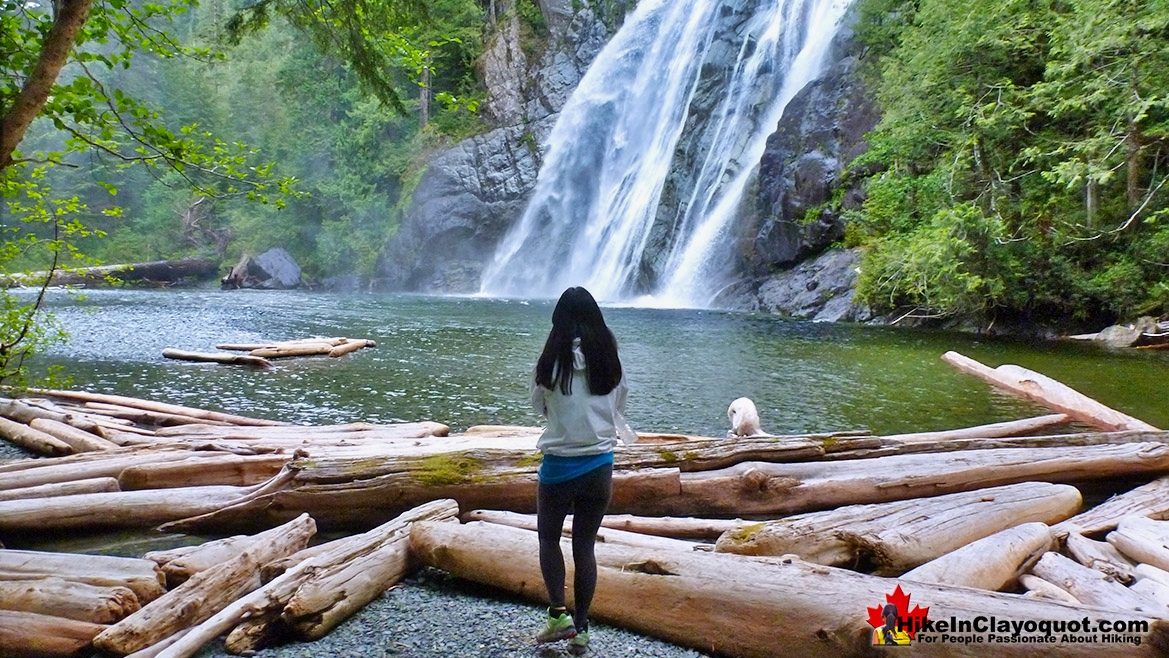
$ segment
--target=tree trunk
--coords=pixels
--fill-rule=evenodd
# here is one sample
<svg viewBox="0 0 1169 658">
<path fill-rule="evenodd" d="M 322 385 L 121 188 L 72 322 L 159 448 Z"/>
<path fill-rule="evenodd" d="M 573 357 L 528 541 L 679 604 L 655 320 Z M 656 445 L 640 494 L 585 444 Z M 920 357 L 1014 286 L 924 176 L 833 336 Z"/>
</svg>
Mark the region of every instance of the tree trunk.
<svg viewBox="0 0 1169 658">
<path fill-rule="evenodd" d="M 1082 565 L 1058 553 L 1048 552 L 1035 564 L 1032 570 L 1034 574 L 1061 587 L 1083 604 L 1115 611 L 1133 612 L 1138 614 L 1165 619 L 1169 613 L 1169 609 L 1129 589 L 1100 572 Z"/>
<path fill-rule="evenodd" d="M 1129 430 L 1157 431 L 1154 426 L 1110 408 L 1044 375 L 1013 365 L 1004 365 L 993 369 L 955 352 L 947 352 L 942 359 L 959 370 L 975 376 L 993 385 L 1049 407 L 1081 421 L 1108 431 Z"/>
<path fill-rule="evenodd" d="M 57 421 L 85 431 L 97 433 L 97 424 L 83 415 L 66 412 L 45 400 L 17 400 L 0 398 L 0 416 L 29 425 L 36 418 L 43 418 Z"/>
<path fill-rule="evenodd" d="M 106 627 L 101 625 L 59 617 L 27 612 L 0 610 L 0 654 L 6 658 L 79 658 L 90 653 L 92 639 Z"/>
<path fill-rule="evenodd" d="M 235 557 L 214 567 L 198 573 L 179 586 L 144 607 L 139 611 L 107 629 L 94 638 L 94 646 L 106 652 L 121 656 L 140 650 L 167 638 L 185 628 L 201 623 L 234 601 L 260 587 L 259 568 L 265 562 L 291 554 L 305 547 L 316 530 L 313 520 L 306 515 L 301 516 L 280 528 L 280 539 L 257 543 Z"/>
<path fill-rule="evenodd" d="M 55 15 L 52 27 L 45 36 L 36 65 L 25 80 L 22 89 L 11 105 L 0 118 L 0 173 L 13 164 L 13 153 L 23 138 L 28 127 L 40 112 L 50 96 L 52 88 L 61 70 L 65 66 L 75 42 L 87 19 L 92 4 L 92 0 L 59 0 L 54 3 Z"/>
<path fill-rule="evenodd" d="M 141 605 L 150 602 L 165 592 L 165 578 L 154 562 L 142 559 L 95 555 L 84 555 L 7 549 L 0 551 L 0 580 L 33 580 L 60 579 L 103 587 L 125 587 L 133 591 Z"/>
<path fill-rule="evenodd" d="M 26 580 L 0 580 L 0 609 L 37 613 L 97 624 L 107 624 L 115 622 L 138 610 L 141 606 L 134 593 L 128 588 L 120 586 L 97 586 L 56 578 Z"/>
<path fill-rule="evenodd" d="M 50 285 L 76 285 L 99 286 L 108 285 L 111 278 L 122 282 L 143 281 L 173 283 L 185 278 L 213 278 L 218 270 L 218 264 L 216 260 L 201 258 L 186 258 L 181 260 L 118 264 L 81 268 L 59 269 L 49 272 L 34 272 L 10 274 L 0 278 L 0 284 L 7 286 L 38 284 L 50 276 Z"/>
<path fill-rule="evenodd" d="M 211 541 L 198 545 L 170 551 L 160 551 L 145 553 L 144 558 L 157 562 L 166 577 L 169 588 L 175 588 L 188 580 L 196 574 L 228 561 L 255 547 L 284 540 L 290 529 L 286 526 L 280 526 L 252 535 L 239 535 Z"/>
<path fill-rule="evenodd" d="M 424 519 L 451 519 L 457 515 L 457 507 L 452 500 L 436 500 L 409 511 L 371 531 L 331 543 L 332 549 L 296 564 L 259 589 L 235 601 L 191 630 L 182 638 L 158 654 L 158 658 L 185 658 L 194 654 L 205 644 L 247 619 L 254 619 L 282 609 L 305 580 L 313 574 L 344 566 L 357 557 L 366 554 L 401 532 L 406 525 Z"/>
<path fill-rule="evenodd" d="M 1084 537 L 1078 533 L 1071 533 L 1066 537 L 1065 544 L 1068 553 L 1081 564 L 1101 572 L 1122 584 L 1129 585 L 1135 580 L 1134 565 L 1112 545 L 1106 542 L 1095 541 Z"/>
<path fill-rule="evenodd" d="M 70 455 L 75 451 L 71 446 L 63 441 L 51 435 L 5 418 L 0 418 L 0 437 L 18 446 L 41 455 L 50 456 Z"/>
<path fill-rule="evenodd" d="M 92 433 L 52 419 L 38 418 L 32 420 L 29 424 L 31 428 L 48 434 L 67 444 L 76 452 L 83 452 L 109 450 L 118 448 L 118 445 Z"/>
<path fill-rule="evenodd" d="M 197 452 L 189 451 L 190 458 L 163 462 L 153 462 L 126 467 L 118 476 L 118 482 L 122 490 L 136 490 L 220 485 L 249 486 L 259 484 L 277 475 L 292 457 L 287 454 L 242 455 L 210 453 L 206 456 L 196 456 Z"/>
<path fill-rule="evenodd" d="M 82 402 L 95 402 L 126 406 L 144 410 L 188 416 L 236 425 L 253 426 L 266 426 L 287 425 L 287 423 L 199 409 L 124 396 L 49 389 L 29 389 L 27 392 L 38 395 Z"/>
<path fill-rule="evenodd" d="M 743 526 L 724 534 L 716 544 L 716 551 L 755 555 L 775 555 L 796 554 L 806 561 L 835 566 L 858 565 L 884 575 L 897 574 L 935 559 L 997 532 L 1030 522 L 1050 523 L 1067 517 L 1080 507 L 1082 497 L 1074 487 L 1036 482 L 1025 483 L 933 497 L 870 505 L 857 505 Z"/>
<path fill-rule="evenodd" d="M 212 353 L 196 352 L 167 348 L 162 351 L 163 358 L 196 362 L 205 362 L 235 365 L 244 365 L 264 369 L 273 367 L 270 361 L 261 357 L 228 353 Z"/>
<path fill-rule="evenodd" d="M 1001 591 L 1015 584 L 1021 575 L 1030 569 L 1036 560 L 1053 546 L 1053 537 L 1048 526 L 1042 523 L 1026 523 L 1006 529 L 973 542 L 915 568 L 901 575 L 902 579 L 952 586 L 971 587 L 993 591 Z"/>
<path fill-rule="evenodd" d="M 264 484 L 252 487 L 211 486 L 153 490 L 108 492 L 26 500 L 0 502 L 0 531 L 57 530 L 90 528 L 147 527 L 214 511 L 246 502 L 252 498 L 286 485 L 292 476 L 292 472 L 282 472 Z"/>
<path fill-rule="evenodd" d="M 1102 533 L 1112 529 L 1126 516 L 1146 516 L 1156 518 L 1169 518 L 1169 475 L 1112 497 L 1098 505 L 1057 525 L 1053 528 L 1057 535 L 1073 532 L 1081 532 L 1087 535 Z"/>
<path fill-rule="evenodd" d="M 882 607 L 898 585 L 912 597 L 912 602 L 928 608 L 930 619 L 971 619 L 981 615 L 1006 620 L 1082 620 L 1083 610 L 1014 595 L 881 578 L 794 560 L 787 564 L 717 553 L 665 551 L 597 544 L 598 587 L 591 611 L 594 618 L 708 653 L 735 658 L 772 658 L 779 655 L 824 658 L 877 655 L 871 644 L 872 629 L 865 612 Z M 503 589 L 537 601 L 547 602 L 538 562 L 536 533 L 492 524 L 417 523 L 411 531 L 411 547 L 422 562 L 461 577 Z M 1157 656 L 1169 645 L 1169 623 L 1149 618 L 1150 629 L 1138 646 L 1114 644 L 1059 645 L 1060 656 Z M 912 655 L 954 658 L 986 655 L 986 645 L 916 642 Z M 1035 656 L 1035 646 L 1005 643 L 994 647 L 995 657 Z M 761 621 L 777 632 L 760 632 Z"/>
<path fill-rule="evenodd" d="M 117 479 L 105 477 L 42 485 L 31 487 L 0 490 L 0 501 L 20 500 L 93 493 L 120 491 Z"/>
</svg>

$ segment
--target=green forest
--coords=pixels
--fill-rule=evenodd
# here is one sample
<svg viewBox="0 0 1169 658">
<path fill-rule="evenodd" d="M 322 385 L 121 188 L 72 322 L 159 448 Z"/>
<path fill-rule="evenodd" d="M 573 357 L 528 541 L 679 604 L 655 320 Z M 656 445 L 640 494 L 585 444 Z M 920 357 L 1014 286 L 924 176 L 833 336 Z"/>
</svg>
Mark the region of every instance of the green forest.
<svg viewBox="0 0 1169 658">
<path fill-rule="evenodd" d="M 850 175 L 862 179 L 868 194 L 862 207 L 847 211 L 846 244 L 866 248 L 857 292 L 878 311 L 973 319 L 986 325 L 997 320 L 1099 328 L 1112 321 L 1169 313 L 1169 136 L 1169 3 L 1137 0 L 862 0 L 859 33 L 867 50 L 868 72 L 883 118 L 868 138 L 870 150 L 850 166 Z"/>
<path fill-rule="evenodd" d="M 229 263 L 244 253 L 281 245 L 291 251 L 311 281 L 344 274 L 371 275 L 385 240 L 393 234 L 431 153 L 486 128 L 476 109 L 485 95 L 478 69 L 497 3 L 480 0 L 364 0 L 335 4 L 286 0 L 58 0 L 52 3 L 0 0 L 0 115 L 4 120 L 0 272 L 204 255 Z M 835 205 L 846 221 L 844 245 L 864 251 L 858 295 L 880 314 L 995 324 L 1101 327 L 1114 320 L 1169 313 L 1169 107 L 1169 3 L 1121 0 L 856 0 L 864 77 L 882 113 L 866 153 L 849 165 Z M 23 112 L 40 55 L 71 19 L 77 30 L 64 68 L 53 74 L 29 125 L 9 121 Z M 520 16 L 525 49 L 539 49 L 548 31 L 536 0 L 499 4 Z M 4 358 L 31 335 L 27 305 L 5 296 L 3 325 L 15 328 L 0 341 Z M 845 189 L 865 189 L 863 205 L 844 206 Z"/>
</svg>

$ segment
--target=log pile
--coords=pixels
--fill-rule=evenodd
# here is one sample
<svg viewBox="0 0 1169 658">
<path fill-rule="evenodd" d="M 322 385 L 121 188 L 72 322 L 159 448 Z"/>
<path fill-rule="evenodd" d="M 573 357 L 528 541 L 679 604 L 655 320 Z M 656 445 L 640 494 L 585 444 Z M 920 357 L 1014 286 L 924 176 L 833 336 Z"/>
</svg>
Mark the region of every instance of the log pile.
<svg viewBox="0 0 1169 658">
<path fill-rule="evenodd" d="M 264 343 L 227 343 L 216 345 L 220 352 L 199 352 L 168 348 L 164 349 L 162 354 L 165 358 L 185 361 L 243 365 L 264 369 L 274 367 L 269 359 L 323 355 L 335 358 L 341 357 L 361 349 L 376 346 L 376 342 L 369 339 L 357 339 L 341 337 L 301 339 Z M 237 354 L 233 352 L 245 352 L 248 354 Z"/>
<path fill-rule="evenodd" d="M 948 354 L 947 359 L 1060 413 L 977 428 L 882 437 L 863 432 L 723 438 L 647 434 L 615 455 L 614 498 L 598 542 L 599 578 L 595 617 L 718 656 L 869 656 L 882 605 L 908 591 L 933 620 L 993 616 L 1007 624 L 1102 619 L 1134 622 L 1122 642 L 1054 637 L 1042 646 L 1064 656 L 1153 656 L 1169 650 L 1169 489 L 1169 434 L 1087 400 L 1074 391 L 1012 368 L 991 369 Z M 0 403 L 1 434 L 47 457 L 0 463 L 0 539 L 15 547 L 19 538 L 54 530 L 82 533 L 117 525 L 211 534 L 223 539 L 146 554 L 123 572 L 89 557 L 0 550 L 0 655 L 67 656 L 99 648 L 104 654 L 182 658 L 224 634 L 229 651 L 246 653 L 283 638 L 315 640 L 422 563 L 542 602 L 534 523 L 538 429 L 491 426 L 453 435 L 441 423 L 365 424 L 304 427 L 142 400 L 64 391 L 31 391 L 32 396 Z M 927 629 L 917 635 L 915 655 L 986 656 L 987 647 L 942 641 Z M 994 647 L 993 655 L 1035 655 L 1035 645 L 1012 640 Z M 1100 430 L 1038 435 L 1074 418 Z M 1117 495 L 1085 509 L 1085 484 Z M 346 533 L 338 540 L 308 545 L 317 528 Z M 759 618 L 785 632 L 757 633 Z"/>
</svg>

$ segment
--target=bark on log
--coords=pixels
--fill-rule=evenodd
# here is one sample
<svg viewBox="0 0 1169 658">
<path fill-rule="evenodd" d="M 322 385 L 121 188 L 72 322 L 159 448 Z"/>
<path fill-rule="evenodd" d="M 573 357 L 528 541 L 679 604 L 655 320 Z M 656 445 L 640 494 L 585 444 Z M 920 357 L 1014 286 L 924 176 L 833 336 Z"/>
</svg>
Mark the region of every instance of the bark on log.
<svg viewBox="0 0 1169 658">
<path fill-rule="evenodd" d="M 281 528 L 280 540 L 257 543 L 239 555 L 210 569 L 200 572 L 135 613 L 107 629 L 93 639 L 94 646 L 106 652 L 122 656 L 138 651 L 167 638 L 185 628 L 201 623 L 234 601 L 259 587 L 259 568 L 261 564 L 293 553 L 305 547 L 316 530 L 313 520 L 304 514 Z"/>
<path fill-rule="evenodd" d="M 1134 565 L 1111 544 L 1089 539 L 1078 533 L 1071 533 L 1066 538 L 1065 543 L 1068 553 L 1081 564 L 1099 571 L 1112 578 L 1121 584 L 1128 585 L 1135 581 Z"/>
<path fill-rule="evenodd" d="M 1007 365 L 991 368 L 956 352 L 947 352 L 942 359 L 959 370 L 980 378 L 989 383 L 1068 415 L 1073 418 L 1108 431 L 1131 430 L 1141 430 L 1152 431 L 1158 429 L 1149 424 L 1110 408 L 1047 376 L 1013 365 Z"/>
<path fill-rule="evenodd" d="M 1169 570 L 1169 542 L 1154 524 L 1164 523 L 1141 517 L 1126 517 L 1120 521 L 1116 529 L 1108 534 L 1106 539 L 1124 555 L 1136 562 L 1146 563 L 1164 570 Z"/>
<path fill-rule="evenodd" d="M 1024 574 L 1019 577 L 1020 584 L 1028 590 L 1025 596 L 1033 598 L 1040 598 L 1080 606 L 1085 605 L 1068 592 L 1055 584 L 1032 574 Z"/>
<path fill-rule="evenodd" d="M 106 627 L 102 625 L 29 612 L 0 610 L 0 654 L 6 658 L 66 658 L 79 657 L 90 653 L 92 639 Z"/>
<path fill-rule="evenodd" d="M 0 501 L 6 501 L 67 496 L 81 494 L 119 491 L 118 481 L 113 478 L 104 477 L 87 479 L 22 488 L 0 490 Z"/>
<path fill-rule="evenodd" d="M 153 600 L 165 593 L 165 581 L 162 573 L 154 562 L 144 559 L 93 555 L 84 555 L 7 549 L 0 551 L 0 580 L 40 580 L 57 578 L 104 587 L 123 586 L 133 591 L 141 605 Z"/>
<path fill-rule="evenodd" d="M 255 618 L 282 609 L 307 577 L 315 573 L 346 563 L 378 546 L 404 526 L 422 519 L 445 519 L 457 516 L 457 507 L 452 500 L 436 500 L 409 511 L 371 531 L 333 543 L 334 549 L 300 562 L 259 589 L 237 600 L 194 628 L 178 641 L 159 654 L 158 658 L 185 658 L 194 654 L 205 644 L 247 619 Z"/>
<path fill-rule="evenodd" d="M 774 555 L 796 554 L 806 561 L 834 566 L 861 565 L 880 574 L 897 574 L 935 559 L 994 533 L 1028 522 L 1050 523 L 1067 517 L 1081 506 L 1081 496 L 1073 486 L 1026 482 L 1018 484 L 926 498 L 871 505 L 857 505 L 742 526 L 720 536 L 715 551 L 755 555 Z"/>
<path fill-rule="evenodd" d="M 265 358 L 257 356 L 233 354 L 224 352 L 214 353 L 188 351 L 171 348 L 167 348 L 162 351 L 163 358 L 195 362 L 203 362 L 236 365 L 244 365 L 263 369 L 272 368 L 273 364 Z"/>
<path fill-rule="evenodd" d="M 1014 421 L 990 424 L 960 429 L 892 435 L 881 437 L 887 440 L 905 443 L 947 441 L 966 439 L 989 438 L 1024 436 L 1070 422 L 1071 418 L 1065 414 L 1051 414 L 1042 416 Z"/>
<path fill-rule="evenodd" d="M 902 574 L 901 579 L 952 586 L 971 587 L 993 591 L 1001 591 L 1015 584 L 1023 573 L 1027 572 L 1038 558 L 1052 548 L 1053 537 L 1048 526 L 1042 523 L 1025 523 L 1018 526 L 1000 531 L 944 555 Z"/>
<path fill-rule="evenodd" d="M 20 423 L 12 421 L 6 418 L 0 417 L 0 437 L 16 445 L 40 455 L 53 456 L 69 455 L 76 451 L 70 445 L 53 436 Z"/>
<path fill-rule="evenodd" d="M 1113 497 L 1096 506 L 1057 525 L 1053 529 L 1057 535 L 1075 532 L 1081 532 L 1086 535 L 1099 534 L 1115 528 L 1120 520 L 1128 516 L 1145 516 L 1158 519 L 1169 518 L 1169 476 L 1159 478 L 1139 487 Z"/>
<path fill-rule="evenodd" d="M 292 477 L 292 471 L 284 471 L 263 484 L 251 487 L 213 486 L 84 494 L 27 500 L 0 502 L 0 531 L 77 529 L 100 527 L 147 527 L 170 521 L 207 513 L 243 503 L 285 486 Z"/>
<path fill-rule="evenodd" d="M 81 430 L 68 424 L 49 419 L 39 418 L 30 421 L 30 427 L 50 435 L 69 445 L 76 452 L 82 452 L 117 449 L 119 445 L 92 433 Z"/>
<path fill-rule="evenodd" d="M 0 609 L 37 613 L 98 624 L 108 624 L 122 619 L 140 608 L 139 600 L 130 589 L 122 586 L 97 586 L 56 578 L 23 580 L 0 580 Z"/>
<path fill-rule="evenodd" d="M 935 619 L 970 619 L 984 615 L 1013 620 L 1082 620 L 1083 609 L 1005 594 L 880 578 L 794 560 L 789 564 L 764 563 L 751 558 L 716 553 L 657 551 L 619 546 L 597 545 L 598 587 L 591 611 L 592 617 L 709 653 L 736 658 L 873 656 L 879 652 L 870 645 L 873 628 L 866 620 L 866 611 L 883 606 L 898 584 Z M 546 602 L 534 533 L 492 524 L 417 523 L 410 534 L 413 551 L 424 563 L 456 575 Z M 1142 637 L 1140 646 L 1109 644 L 1043 646 L 1053 656 L 1156 656 L 1167 648 L 1169 624 L 1150 619 L 1150 632 Z M 913 656 L 986 656 L 986 646 L 915 642 Z M 1034 656 L 1035 646 L 1005 643 L 994 647 L 995 657 Z M 759 619 L 781 632 L 759 632 Z"/>
<path fill-rule="evenodd" d="M 56 398 L 84 402 L 95 402 L 121 405 L 151 411 L 189 416 L 214 421 L 219 421 L 236 425 L 270 426 L 288 424 L 282 422 L 249 417 L 146 400 L 124 396 L 51 389 L 29 389 L 28 393 Z"/>
<path fill-rule="evenodd" d="M 1034 574 L 1059 586 L 1085 605 L 1098 607 L 1110 610 L 1132 612 L 1164 619 L 1169 615 L 1169 609 L 1135 592 L 1098 571 L 1084 566 L 1058 553 L 1048 552 L 1042 556 L 1032 569 Z"/>
</svg>

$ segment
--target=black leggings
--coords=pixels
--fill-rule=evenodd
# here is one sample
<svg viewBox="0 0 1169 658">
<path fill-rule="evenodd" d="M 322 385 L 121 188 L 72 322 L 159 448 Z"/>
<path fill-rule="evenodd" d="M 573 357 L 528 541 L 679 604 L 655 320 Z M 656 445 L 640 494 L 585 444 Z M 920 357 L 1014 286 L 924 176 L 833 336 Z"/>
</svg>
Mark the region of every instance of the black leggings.
<svg viewBox="0 0 1169 658">
<path fill-rule="evenodd" d="M 594 547 L 596 536 L 610 501 L 612 489 L 612 464 L 607 464 L 572 480 L 555 484 L 540 483 L 538 487 L 537 506 L 540 566 L 552 607 L 563 607 L 565 603 L 565 589 L 566 568 L 560 544 L 563 524 L 568 513 L 573 513 L 572 532 L 572 549 L 574 568 L 574 623 L 578 630 L 586 628 L 589 609 L 596 589 L 597 571 Z"/>
</svg>

